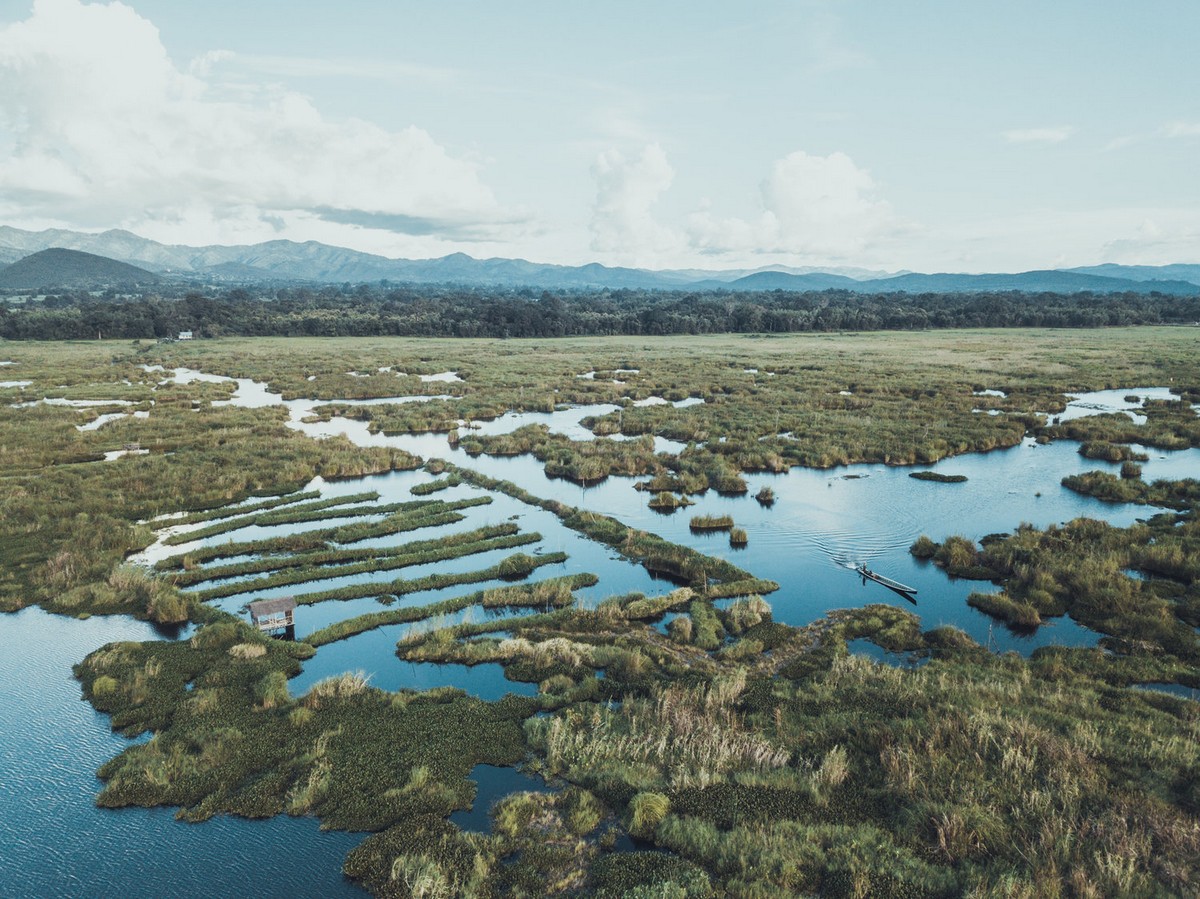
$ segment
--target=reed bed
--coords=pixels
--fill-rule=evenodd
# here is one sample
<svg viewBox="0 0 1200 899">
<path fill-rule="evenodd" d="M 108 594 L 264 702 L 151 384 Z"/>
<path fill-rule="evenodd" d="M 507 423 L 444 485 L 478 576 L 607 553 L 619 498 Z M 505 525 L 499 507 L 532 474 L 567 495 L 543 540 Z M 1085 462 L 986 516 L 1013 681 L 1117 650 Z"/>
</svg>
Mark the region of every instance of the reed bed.
<svg viewBox="0 0 1200 899">
<path fill-rule="evenodd" d="M 571 591 L 595 583 L 595 575 L 581 574 L 501 590 L 481 591 L 429 605 L 370 613 L 344 620 L 313 632 L 303 639 L 305 643 L 318 647 L 385 626 L 424 620 L 478 606 L 483 608 L 512 607 L 550 608 L 568 606 L 573 600 Z"/>
<path fill-rule="evenodd" d="M 351 524 L 332 528 L 309 530 L 286 536 L 247 541 L 231 541 L 206 547 L 195 548 L 185 553 L 162 560 L 154 566 L 160 570 L 189 569 L 217 559 L 245 555 L 302 553 L 329 550 L 334 546 L 346 546 L 363 540 L 456 523 L 464 519 L 458 510 L 492 503 L 491 496 L 481 496 L 448 503 L 433 501 L 410 511 L 406 510 L 392 514 L 380 522 Z"/>
<path fill-rule="evenodd" d="M 476 571 L 460 573 L 434 574 L 412 580 L 398 579 L 390 581 L 359 584 L 323 591 L 300 593 L 295 598 L 297 603 L 307 605 L 333 600 L 344 601 L 374 596 L 385 602 L 391 601 L 405 594 L 491 580 L 502 579 L 504 575 L 501 570 L 504 560 L 496 565 Z M 535 556 L 531 571 L 544 566 L 565 562 L 568 557 L 566 553 L 558 552 Z"/>
<path fill-rule="evenodd" d="M 216 521 L 207 527 L 171 535 L 163 541 L 168 545 L 177 545 L 196 541 L 252 526 L 267 527 L 276 525 L 390 514 L 412 508 L 411 503 L 396 503 L 366 506 L 357 504 L 368 503 L 379 497 L 374 491 L 356 495 L 319 500 L 257 514 L 240 516 Z"/>
<path fill-rule="evenodd" d="M 474 543 L 495 538 L 515 535 L 520 530 L 515 523 L 488 526 L 432 540 L 413 541 L 390 547 L 362 549 L 334 549 L 285 555 L 275 555 L 228 565 L 189 569 L 172 577 L 176 586 L 190 586 L 200 583 L 230 577 L 295 568 L 313 569 L 324 566 L 383 559 L 394 556 L 409 556 L 437 550 L 443 547 Z"/>
<path fill-rule="evenodd" d="M 694 532 L 719 531 L 728 531 L 732 529 L 734 524 L 732 516 L 726 515 L 703 515 L 692 517 L 689 522 L 689 528 Z"/>
</svg>

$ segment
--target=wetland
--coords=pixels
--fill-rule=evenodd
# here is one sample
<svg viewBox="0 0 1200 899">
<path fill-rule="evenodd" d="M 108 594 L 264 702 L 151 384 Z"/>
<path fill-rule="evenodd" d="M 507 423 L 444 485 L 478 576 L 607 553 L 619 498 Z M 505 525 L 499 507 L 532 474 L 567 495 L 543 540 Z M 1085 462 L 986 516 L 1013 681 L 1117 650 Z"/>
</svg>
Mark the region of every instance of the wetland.
<svg viewBox="0 0 1200 899">
<path fill-rule="evenodd" d="M 390 896 L 475 895 L 1186 895 L 1200 880 L 1200 632 L 1200 381 L 1194 328 L 503 341 L 392 339 L 226 339 L 165 346 L 122 342 L 5 343 L 23 381 L 0 388 L 3 503 L 0 637 L 35 654 L 36 701 L 11 689 L 0 705 L 16 739 L 4 762 L 19 796 L 17 828 L 35 835 L 0 863 L 0 881 L 46 893 L 147 891 L 148 883 L 112 859 L 112 840 L 141 840 L 164 871 L 187 854 L 186 895 L 240 880 Z M 39 754 L 55 744 L 70 840 L 39 837 Z M 298 601 L 293 639 L 271 639 L 249 626 L 247 603 L 286 596 Z M 249 876 L 227 866 L 240 844 L 287 847 Z M 860 564 L 917 588 L 916 604 L 856 575 Z M 68 857 L 84 882 L 54 883 L 56 857 Z"/>
</svg>

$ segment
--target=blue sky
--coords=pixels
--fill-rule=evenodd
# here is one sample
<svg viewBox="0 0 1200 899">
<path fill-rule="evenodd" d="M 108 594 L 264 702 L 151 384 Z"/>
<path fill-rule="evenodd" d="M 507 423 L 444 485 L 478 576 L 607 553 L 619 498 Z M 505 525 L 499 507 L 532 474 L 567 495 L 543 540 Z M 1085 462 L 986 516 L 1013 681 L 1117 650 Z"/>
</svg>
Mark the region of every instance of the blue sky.
<svg viewBox="0 0 1200 899">
<path fill-rule="evenodd" d="M 1112 262 L 1200 262 L 1200 78 L 1191 44 L 1200 32 L 1200 2 L 965 2 L 607 3 L 204 2 L 134 0 L 127 4 L 0 0 L 0 223 L 21 227 L 126 228 L 159 240 L 192 244 L 314 239 L 394 256 L 429 257 L 457 251 L 569 263 L 592 261 L 660 267 L 846 266 L 891 270 L 1012 270 Z"/>
</svg>

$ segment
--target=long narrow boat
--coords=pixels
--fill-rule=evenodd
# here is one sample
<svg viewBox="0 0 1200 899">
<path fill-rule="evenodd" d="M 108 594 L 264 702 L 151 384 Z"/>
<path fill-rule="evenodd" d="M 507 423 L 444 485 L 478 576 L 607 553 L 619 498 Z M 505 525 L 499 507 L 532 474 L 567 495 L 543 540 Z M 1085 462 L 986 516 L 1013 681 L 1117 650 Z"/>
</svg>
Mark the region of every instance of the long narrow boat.
<svg viewBox="0 0 1200 899">
<path fill-rule="evenodd" d="M 873 572 L 864 565 L 859 565 L 855 570 L 865 579 L 869 579 L 900 593 L 915 595 L 918 591 L 914 588 L 908 586 L 885 576 Z"/>
</svg>

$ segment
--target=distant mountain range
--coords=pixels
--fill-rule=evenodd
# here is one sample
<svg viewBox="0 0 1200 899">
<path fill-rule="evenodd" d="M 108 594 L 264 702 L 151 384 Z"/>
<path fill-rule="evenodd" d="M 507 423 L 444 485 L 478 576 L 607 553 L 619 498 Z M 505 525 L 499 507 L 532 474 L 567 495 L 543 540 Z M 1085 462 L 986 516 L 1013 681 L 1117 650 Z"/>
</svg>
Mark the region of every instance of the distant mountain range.
<svg viewBox="0 0 1200 899">
<path fill-rule="evenodd" d="M 1049 292 L 1158 292 L 1174 295 L 1200 295 L 1200 264 L 1179 264 L 1156 267 L 1107 265 L 1006 274 L 892 273 L 852 268 L 812 269 L 773 266 L 759 270 L 651 270 L 605 266 L 596 263 L 580 266 L 549 265 L 508 258 L 477 259 L 461 253 L 427 260 L 394 259 L 314 242 L 272 241 L 253 245 L 192 247 L 162 244 L 119 229 L 96 234 L 64 230 L 29 231 L 0 226 L 0 288 L 75 287 L 134 282 L 149 283 L 154 277 L 222 284 L 317 282 L 321 283 L 368 282 L 431 283 L 552 289 L 594 288 L 670 290 L 797 291 L 840 289 L 861 293 L 1006 291 Z M 135 268 L 125 271 L 62 256 L 43 256 L 50 249 L 71 250 Z"/>
</svg>

